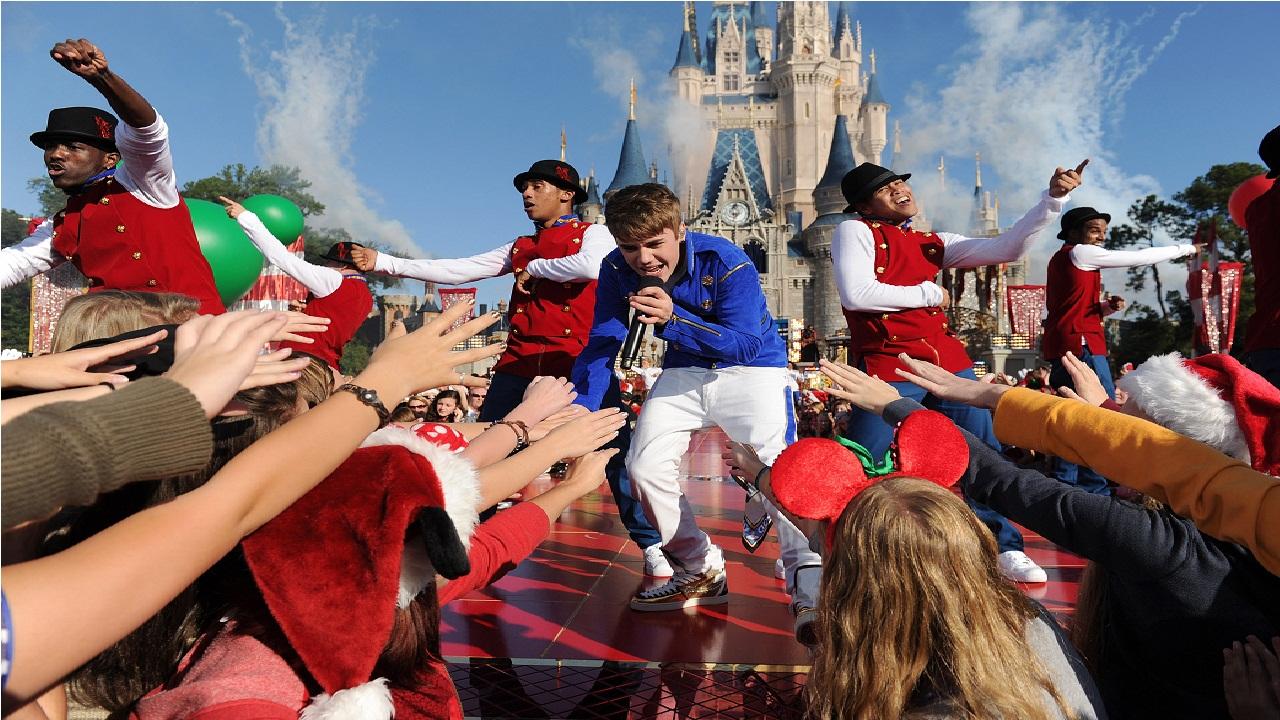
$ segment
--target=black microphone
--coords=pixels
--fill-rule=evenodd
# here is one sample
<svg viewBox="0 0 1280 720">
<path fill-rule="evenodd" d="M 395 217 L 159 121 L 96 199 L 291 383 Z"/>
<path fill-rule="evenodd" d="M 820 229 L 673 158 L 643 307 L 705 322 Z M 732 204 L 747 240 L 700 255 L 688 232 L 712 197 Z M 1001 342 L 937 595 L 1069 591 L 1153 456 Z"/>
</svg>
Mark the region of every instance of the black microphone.
<svg viewBox="0 0 1280 720">
<path fill-rule="evenodd" d="M 647 325 L 639 321 L 643 314 L 640 310 L 635 310 L 632 315 L 627 336 L 623 345 L 620 366 L 623 371 L 630 370 L 636 363 L 643 344 L 643 340 Z M 652 287 L 664 287 L 662 280 L 654 276 L 642 276 L 637 291 Z"/>
</svg>

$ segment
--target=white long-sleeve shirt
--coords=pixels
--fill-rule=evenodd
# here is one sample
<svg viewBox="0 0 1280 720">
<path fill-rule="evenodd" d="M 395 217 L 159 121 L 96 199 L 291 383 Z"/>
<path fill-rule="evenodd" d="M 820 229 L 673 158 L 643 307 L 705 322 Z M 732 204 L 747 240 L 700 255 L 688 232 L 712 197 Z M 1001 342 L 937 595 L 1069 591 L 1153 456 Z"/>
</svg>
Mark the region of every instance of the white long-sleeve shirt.
<svg viewBox="0 0 1280 720">
<path fill-rule="evenodd" d="M 237 222 L 257 249 L 263 254 L 267 261 L 303 285 L 317 298 L 324 297 L 334 292 L 340 287 L 343 280 L 343 274 L 337 270 L 308 263 L 287 250 L 281 242 L 272 235 L 255 213 L 246 210 L 237 217 Z"/>
<path fill-rule="evenodd" d="M 837 225 L 831 248 L 836 283 L 843 308 L 863 312 L 888 312 L 941 305 L 944 292 L 940 286 L 929 280 L 908 287 L 879 282 L 875 275 L 875 238 L 870 228 L 861 221 L 850 220 Z M 993 238 L 972 238 L 953 233 L 935 232 L 944 245 L 943 267 L 969 268 L 1008 262 L 1018 259 L 1028 251 L 1036 235 L 1060 214 L 1069 197 L 1053 198 L 1046 189 L 1038 203 L 1007 231 Z"/>
<path fill-rule="evenodd" d="M 158 112 L 155 122 L 145 128 L 134 128 L 122 122 L 117 127 L 116 143 L 124 164 L 113 175 L 116 181 L 139 200 L 154 207 L 165 209 L 175 207 L 180 201 L 168 138 L 168 127 Z M 7 288 L 50 270 L 67 260 L 52 250 L 53 218 L 48 218 L 25 240 L 0 251 L 0 287 Z"/>
<path fill-rule="evenodd" d="M 452 259 L 406 259 L 379 252 L 375 264 L 375 271 L 397 276 L 449 285 L 455 285 L 509 274 L 512 270 L 510 255 L 513 242 L 471 257 Z M 558 282 L 588 281 L 597 279 L 602 261 L 617 246 L 605 225 L 593 224 L 584 232 L 582 246 L 577 253 L 554 259 L 541 258 L 530 261 L 526 267 L 531 276 Z"/>
<path fill-rule="evenodd" d="M 1188 256 L 1196 251 L 1195 246 L 1188 244 L 1148 248 L 1130 251 L 1109 250 L 1097 245 L 1077 244 L 1068 253 L 1073 265 L 1081 270 L 1088 271 L 1115 268 L 1124 268 L 1147 265 Z"/>
</svg>

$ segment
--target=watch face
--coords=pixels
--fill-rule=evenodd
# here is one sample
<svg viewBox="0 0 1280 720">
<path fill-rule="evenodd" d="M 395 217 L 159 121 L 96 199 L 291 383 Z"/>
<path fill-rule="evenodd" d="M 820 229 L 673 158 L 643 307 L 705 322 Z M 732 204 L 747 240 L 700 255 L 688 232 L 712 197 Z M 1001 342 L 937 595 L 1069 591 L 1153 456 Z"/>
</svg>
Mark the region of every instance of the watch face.
<svg viewBox="0 0 1280 720">
<path fill-rule="evenodd" d="M 748 206 L 744 203 L 740 201 L 734 201 L 725 205 L 721 212 L 721 217 L 727 224 L 738 226 L 745 224 L 749 219 L 750 212 Z"/>
</svg>

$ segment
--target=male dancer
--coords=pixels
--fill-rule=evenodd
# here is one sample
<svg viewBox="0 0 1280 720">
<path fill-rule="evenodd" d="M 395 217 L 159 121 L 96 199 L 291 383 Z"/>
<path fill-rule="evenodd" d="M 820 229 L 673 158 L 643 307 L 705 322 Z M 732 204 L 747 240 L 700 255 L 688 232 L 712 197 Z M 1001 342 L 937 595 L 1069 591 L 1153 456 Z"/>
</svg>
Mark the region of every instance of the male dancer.
<svg viewBox="0 0 1280 720">
<path fill-rule="evenodd" d="M 6 288 L 70 261 L 87 277 L 90 291 L 109 289 L 182 293 L 199 300 L 201 313 L 220 313 L 224 311 L 209 264 L 201 253 L 189 214 L 179 195 L 169 144 L 167 125 L 149 102 L 110 68 L 103 52 L 88 40 L 67 40 L 54 46 L 49 54 L 69 71 L 82 78 L 102 94 L 124 123 L 107 111 L 89 107 L 58 108 L 50 111 L 46 129 L 30 136 L 32 143 L 43 150 L 43 160 L 53 185 L 68 195 L 66 207 L 39 225 L 27 239 L 0 252 L 0 285 Z"/>
<path fill-rule="evenodd" d="M 575 168 L 559 160 L 540 160 L 512 180 L 521 196 L 525 213 L 534 224 L 534 233 L 484 253 L 461 259 L 403 259 L 365 247 L 352 250 L 357 268 L 443 284 L 459 284 L 513 273 L 515 277 L 508 318 L 510 325 L 507 350 L 498 360 L 479 418 L 483 422 L 500 420 L 520 403 L 525 390 L 535 376 L 568 377 L 577 356 L 583 351 L 595 302 L 596 282 L 602 259 L 616 247 L 607 228 L 580 220 L 572 208 L 586 199 Z M 646 574 L 664 577 L 673 572 L 660 550 L 658 534 L 648 523 L 639 504 L 633 499 L 621 452 L 609 461 L 606 474 L 622 520 L 634 542 L 645 551 Z M 603 402 L 607 407 L 620 405 L 618 385 L 614 379 Z M 631 434 L 625 426 L 615 441 L 624 450 Z"/>
<path fill-rule="evenodd" d="M 269 262 L 307 288 L 310 294 L 303 312 L 311 316 L 329 318 L 331 322 L 327 330 L 314 336 L 314 344 L 288 343 L 282 344 L 318 356 L 337 374 L 341 374 L 339 364 L 344 348 L 369 316 L 374 301 L 366 279 L 355 267 L 351 252 L 360 245 L 350 242 L 335 243 L 321 259 L 326 263 L 322 266 L 306 262 L 287 250 L 270 232 L 255 214 L 229 198 L 219 197 L 226 207 L 228 215 L 238 223 L 250 240 Z"/>
<path fill-rule="evenodd" d="M 587 346 L 574 367 L 572 378 L 579 393 L 578 402 L 590 409 L 598 407 L 612 377 L 611 367 L 628 331 L 628 312 L 634 309 L 667 345 L 662 373 L 648 393 L 626 461 L 637 495 L 662 538 L 662 549 L 679 569 L 670 581 L 658 587 L 636 592 L 629 604 L 637 611 L 660 611 L 729 601 L 723 553 L 697 525 L 696 517 L 678 482 L 678 468 L 693 431 L 717 425 L 733 440 L 752 446 L 767 465 L 795 438 L 792 396 L 787 382 L 786 347 L 767 308 L 756 269 L 743 250 L 723 238 L 688 232 L 681 218 L 679 199 L 662 184 L 644 184 L 623 188 L 609 200 L 607 223 L 619 247 L 604 259 L 597 290 L 595 316 Z M 800 642 L 812 643 L 812 619 L 821 577 L 820 559 L 797 528 L 765 500 L 766 509 L 778 527 L 781 555 Z"/>
<path fill-rule="evenodd" d="M 1189 244 L 1147 248 L 1134 251 L 1113 251 L 1102 247 L 1111 216 L 1089 207 L 1077 207 L 1063 214 L 1057 238 L 1066 242 L 1048 262 L 1046 297 L 1047 314 L 1041 346 L 1043 358 L 1051 363 L 1050 385 L 1054 388 L 1074 386 L 1062 360 L 1066 353 L 1073 353 L 1094 371 L 1109 397 L 1114 397 L 1115 391 L 1101 318 L 1124 309 L 1125 299 L 1113 295 L 1101 302 L 1101 269 L 1134 267 L 1188 256 L 1196 252 L 1196 246 Z M 1052 475 L 1057 479 L 1096 494 L 1111 494 L 1106 480 L 1091 469 L 1055 458 Z"/>
<path fill-rule="evenodd" d="M 949 300 L 934 280 L 943 267 L 967 268 L 1009 262 L 1025 255 L 1035 235 L 1060 213 L 1070 191 L 1078 186 L 1087 160 L 1073 170 L 1056 169 L 1040 202 L 1009 230 L 994 238 L 969 238 L 950 233 L 919 232 L 909 226 L 917 210 L 912 191 L 906 182 L 911 175 L 900 175 L 877 165 L 863 162 L 842 179 L 842 191 L 849 205 L 844 212 L 857 212 L 861 218 L 840 223 L 831 242 L 836 282 L 851 336 L 851 363 L 891 384 L 903 394 L 945 414 L 993 447 L 999 448 L 989 412 L 932 398 L 910 382 L 900 381 L 894 370 L 906 368 L 897 357 L 901 353 L 935 363 L 962 377 L 975 377 L 965 348 L 950 332 L 944 311 Z M 999 568 L 1006 577 L 1019 582 L 1046 582 L 1046 573 L 1023 552 L 1023 538 L 1007 519 L 980 504 L 969 503 L 996 537 L 1000 551 Z M 848 437 L 867 448 L 876 458 L 883 455 L 892 440 L 892 429 L 875 415 L 855 409 L 848 419 Z"/>
</svg>

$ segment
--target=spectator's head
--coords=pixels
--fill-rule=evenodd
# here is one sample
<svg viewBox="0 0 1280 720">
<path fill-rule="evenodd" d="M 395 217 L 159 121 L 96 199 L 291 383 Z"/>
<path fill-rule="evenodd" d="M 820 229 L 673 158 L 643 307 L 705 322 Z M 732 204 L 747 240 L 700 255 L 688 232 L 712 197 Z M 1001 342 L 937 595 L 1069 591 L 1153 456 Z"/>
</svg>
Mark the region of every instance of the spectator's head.
<svg viewBox="0 0 1280 720">
<path fill-rule="evenodd" d="M 1075 207 L 1061 215 L 1061 228 L 1057 238 L 1072 244 L 1079 244 L 1100 245 L 1104 241 L 1108 224 L 1111 218 L 1109 214 L 1100 212 L 1091 207 Z"/>
<path fill-rule="evenodd" d="M 182 324 L 198 314 L 199 302 L 192 297 L 176 293 L 161 293 L 115 290 L 104 290 L 78 296 L 67 301 L 56 325 L 52 341 L 52 352 L 61 352 L 88 341 L 111 337 L 132 331 L 163 324 Z"/>
<path fill-rule="evenodd" d="M 430 409 L 430 401 L 426 398 L 420 395 L 413 395 L 405 403 L 409 410 L 411 410 L 417 418 L 421 419 L 427 416 Z"/>
<path fill-rule="evenodd" d="M 401 403 L 392 410 L 388 422 L 403 427 L 407 427 L 420 421 L 420 418 L 407 403 Z"/>
<path fill-rule="evenodd" d="M 685 232 L 678 198 L 665 186 L 654 182 L 622 188 L 607 201 L 607 225 L 629 267 L 641 277 L 652 277 L 665 282 L 671 278 L 679 264 Z"/>
<path fill-rule="evenodd" d="M 816 404 L 804 410 L 799 416 L 797 424 L 797 433 L 800 438 L 821 438 L 832 439 L 834 435 L 834 420 L 831 414 L 822 409 L 821 402 Z"/>
<path fill-rule="evenodd" d="M 992 535 L 955 493 L 934 483 L 901 476 L 873 484 L 853 499 L 832 527 L 832 544 L 825 561 L 819 605 L 822 638 L 807 685 L 813 717 L 870 718 L 900 717 L 924 696 L 942 697 L 963 716 L 1047 718 L 1039 699 L 1045 691 L 1065 707 L 1045 670 L 1024 640 L 1024 625 L 1037 614 L 1031 604 L 997 570 L 997 547 Z"/>
<path fill-rule="evenodd" d="M 579 174 L 573 166 L 562 161 L 552 160 L 541 160 L 536 162 L 526 171 L 514 176 L 513 185 L 521 194 L 524 209 L 529 219 L 538 224 L 546 224 L 572 212 L 573 206 L 586 200 L 587 194 L 579 182 Z"/>
<path fill-rule="evenodd" d="M 461 403 L 461 396 L 458 391 L 451 389 L 446 389 L 439 392 L 432 401 L 431 406 L 427 419 L 442 422 L 454 422 Z"/>
<path fill-rule="evenodd" d="M 107 111 L 90 107 L 69 107 L 50 110 L 46 129 L 32 134 L 30 141 L 43 150 L 43 158 L 49 178 L 54 186 L 68 194 L 77 190 L 93 177 L 115 166 L 120 158 L 115 142 L 115 130 L 118 123 L 117 118 Z"/>
<path fill-rule="evenodd" d="M 478 413 L 482 408 L 488 393 L 488 387 L 470 387 L 467 392 L 467 400 L 472 410 Z"/>
</svg>

